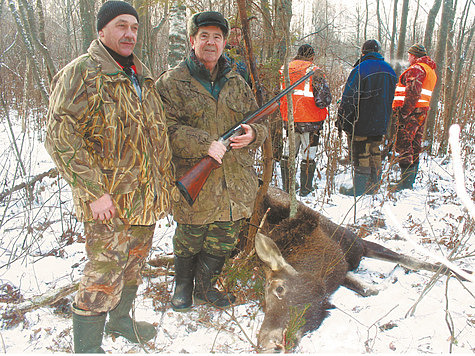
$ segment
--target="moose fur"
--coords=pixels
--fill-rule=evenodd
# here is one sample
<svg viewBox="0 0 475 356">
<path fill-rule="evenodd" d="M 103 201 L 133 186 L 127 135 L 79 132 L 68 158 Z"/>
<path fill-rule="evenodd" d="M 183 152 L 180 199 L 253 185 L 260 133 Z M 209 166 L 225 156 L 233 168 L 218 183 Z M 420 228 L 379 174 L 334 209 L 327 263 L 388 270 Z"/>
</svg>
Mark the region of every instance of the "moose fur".
<svg viewBox="0 0 475 356">
<path fill-rule="evenodd" d="M 348 229 L 334 223 L 319 213 L 299 202 L 296 216 L 288 219 L 290 202 L 289 195 L 278 188 L 270 187 L 264 201 L 264 207 L 268 209 L 267 217 L 255 241 L 256 251 L 261 260 L 271 269 L 266 272 L 265 303 L 264 307 L 265 317 L 258 336 L 258 343 L 262 351 L 277 352 L 285 351 L 301 338 L 304 333 L 318 328 L 332 307 L 330 300 L 331 295 L 342 285 L 351 289 L 365 296 L 378 293 L 355 280 L 348 272 L 357 268 L 363 257 L 371 257 L 398 263 L 412 269 L 439 270 L 440 266 L 427 263 L 397 253 L 378 244 L 361 239 Z M 305 321 L 303 326 L 288 325 L 291 320 Z"/>
</svg>

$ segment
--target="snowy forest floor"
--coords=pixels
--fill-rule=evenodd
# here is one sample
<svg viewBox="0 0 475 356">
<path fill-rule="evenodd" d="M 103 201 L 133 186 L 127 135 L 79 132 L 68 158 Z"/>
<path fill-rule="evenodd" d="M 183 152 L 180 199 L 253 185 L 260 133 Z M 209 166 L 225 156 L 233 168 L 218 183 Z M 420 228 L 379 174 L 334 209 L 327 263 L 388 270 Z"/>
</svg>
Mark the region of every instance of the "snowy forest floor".
<svg viewBox="0 0 475 356">
<path fill-rule="evenodd" d="M 21 305 L 36 296 L 55 291 L 78 281 L 85 263 L 82 227 L 74 218 L 70 191 L 63 179 L 45 178 L 34 186 L 32 199 L 28 199 L 24 188 L 0 201 L 0 311 L 2 318 L 0 333 L 0 352 L 13 353 L 72 352 L 72 326 L 69 307 L 73 292 L 53 306 L 42 307 L 20 315 L 10 313 Z M 473 284 L 442 276 L 433 279 L 433 272 L 411 271 L 387 262 L 363 259 L 355 273 L 362 279 L 380 289 L 379 295 L 364 298 L 342 287 L 331 297 L 335 307 L 319 329 L 306 335 L 294 351 L 304 353 L 475 353 L 475 289 Z M 300 200 L 338 223 L 348 225 L 367 239 L 377 242 L 398 252 L 434 262 L 432 258 L 420 253 L 418 247 L 436 256 L 450 258 L 458 267 L 475 270 L 473 239 L 473 221 L 455 193 L 450 157 L 436 158 L 423 155 L 414 190 L 391 194 L 387 192 L 388 178 L 395 181 L 399 169 L 386 170 L 383 186 L 378 194 L 360 198 L 355 205 L 354 199 L 337 193 L 324 197 L 325 177 L 325 159 L 320 159 L 316 191 Z M 121 338 L 115 339 L 105 336 L 102 347 L 109 353 L 254 353 L 258 331 L 264 315 L 259 300 L 238 298 L 239 304 L 225 312 L 204 306 L 194 307 L 189 313 L 175 313 L 168 304 L 174 284 L 166 266 L 149 267 L 135 304 L 135 319 L 155 323 L 159 332 L 155 339 L 143 346 L 131 344 Z M 43 147 L 42 130 L 22 134 L 19 127 L 12 127 L 27 175 L 32 177 L 55 167 Z M 0 128 L 0 142 L 5 149 L 0 155 L 0 178 L 5 190 L 28 179 L 19 176 L 18 162 L 12 144 L 12 135 L 4 121 Z M 175 226 L 170 216 L 158 222 L 150 258 L 172 256 L 172 238 Z M 473 154 L 471 145 L 464 147 L 465 157 L 465 181 L 469 190 L 473 190 L 475 178 L 472 160 Z M 336 192 L 340 185 L 350 183 L 351 166 L 339 166 L 335 179 Z M 403 238 L 406 233 L 416 245 Z M 393 213 L 400 227 L 389 217 Z"/>
</svg>

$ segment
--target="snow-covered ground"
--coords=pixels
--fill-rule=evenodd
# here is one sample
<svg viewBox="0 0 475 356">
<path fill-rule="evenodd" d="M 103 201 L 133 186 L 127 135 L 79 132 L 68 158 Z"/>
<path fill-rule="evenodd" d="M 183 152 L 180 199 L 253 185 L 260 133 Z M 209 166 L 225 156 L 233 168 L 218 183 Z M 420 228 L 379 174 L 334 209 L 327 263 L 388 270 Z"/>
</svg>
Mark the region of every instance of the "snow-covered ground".
<svg viewBox="0 0 475 356">
<path fill-rule="evenodd" d="M 449 353 L 473 353 L 475 349 L 475 289 L 473 283 L 462 283 L 453 278 L 439 277 L 427 291 L 433 273 L 423 271 L 413 272 L 387 262 L 364 259 L 355 272 L 361 279 L 381 289 L 378 295 L 364 298 L 344 288 L 339 288 L 331 300 L 336 307 L 318 330 L 306 335 L 301 341 L 296 351 L 304 353 Z M 71 217 L 72 204 L 69 188 L 62 179 L 45 178 L 34 187 L 34 199 L 27 200 L 23 189 L 0 201 L 0 311 L 2 318 L 0 333 L 0 352 L 25 353 L 72 352 L 72 327 L 70 318 L 60 306 L 39 308 L 25 314 L 25 319 L 13 326 L 4 313 L 18 306 L 15 291 L 26 301 L 41 294 L 56 291 L 78 280 L 85 263 L 82 243 L 67 244 L 68 238 L 75 242 L 83 227 Z M 324 162 L 319 168 L 323 178 L 316 180 L 317 190 L 301 201 L 337 222 L 360 228 L 367 238 L 399 252 L 434 262 L 433 257 L 427 257 L 419 248 L 438 257 L 448 257 L 454 244 L 465 242 L 454 261 L 457 266 L 475 270 L 474 257 L 464 257 L 473 253 L 473 223 L 455 193 L 451 160 L 424 156 L 414 190 L 387 195 L 387 180 L 378 195 L 362 197 L 356 204 L 356 221 L 354 221 L 353 198 L 336 193 L 322 199 L 326 180 Z M 122 339 L 104 338 L 103 349 L 111 353 L 249 353 L 254 351 L 258 331 L 264 315 L 258 302 L 250 301 L 223 312 L 202 305 L 186 313 L 176 313 L 167 305 L 163 306 L 143 292 L 159 285 L 170 292 L 173 286 L 172 277 L 154 276 L 145 279 L 136 302 L 135 318 L 155 323 L 158 328 L 158 336 L 143 349 Z M 34 176 L 54 167 L 42 144 L 42 133 L 31 131 L 24 136 L 16 125 L 13 129 L 28 177 Z M 24 181 L 18 170 L 18 162 L 11 143 L 12 136 L 5 121 L 0 123 L 0 141 L 5 150 L 0 156 L 0 177 L 3 191 Z M 174 226 L 171 217 L 160 221 L 157 227 L 151 257 L 171 255 Z M 474 173 L 470 152 L 466 159 L 466 181 L 469 189 L 473 190 Z M 350 182 L 350 167 L 339 167 L 335 187 Z M 389 171 L 389 176 L 394 179 L 397 171 Z M 402 239 L 407 235 L 415 244 Z M 389 214 L 394 214 L 396 221 L 390 219 Z"/>
</svg>

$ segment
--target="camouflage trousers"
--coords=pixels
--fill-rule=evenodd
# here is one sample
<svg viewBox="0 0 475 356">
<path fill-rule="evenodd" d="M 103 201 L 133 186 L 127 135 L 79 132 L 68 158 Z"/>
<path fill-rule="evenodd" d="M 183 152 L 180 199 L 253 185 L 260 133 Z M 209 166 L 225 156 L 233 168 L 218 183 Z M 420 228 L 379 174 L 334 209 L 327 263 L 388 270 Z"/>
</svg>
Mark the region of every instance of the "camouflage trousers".
<svg viewBox="0 0 475 356">
<path fill-rule="evenodd" d="M 380 146 L 382 143 L 382 136 L 354 136 L 352 140 L 351 139 L 352 145 L 352 150 L 353 163 L 355 167 L 359 167 L 370 168 L 375 170 L 375 172 L 380 172 L 382 168 L 381 157 L 381 153 Z"/>
<path fill-rule="evenodd" d="M 215 222 L 208 224 L 200 225 L 182 224 L 178 223 L 173 239 L 174 255 L 182 257 L 189 257 L 197 254 L 202 251 L 215 256 L 224 257 L 228 257 L 237 244 L 238 236 L 245 219 L 241 219 L 237 221 L 231 221 Z"/>
<path fill-rule="evenodd" d="M 422 142 L 424 131 L 424 126 L 427 113 L 425 110 L 416 108 L 410 115 L 405 118 L 399 115 L 398 116 L 395 150 L 399 155 L 399 164 L 406 166 L 419 162 L 419 157 L 422 151 Z"/>
<path fill-rule="evenodd" d="M 127 226 L 119 224 L 114 225 L 95 223 L 85 223 L 86 249 L 88 260 L 84 269 L 83 276 L 80 282 L 78 291 L 75 297 L 75 307 L 85 312 L 81 314 L 90 315 L 109 311 L 119 304 L 123 286 L 131 286 L 140 285 L 142 281 L 141 272 L 144 262 L 150 251 L 154 232 L 155 224 L 147 226 L 135 225 Z"/>
</svg>

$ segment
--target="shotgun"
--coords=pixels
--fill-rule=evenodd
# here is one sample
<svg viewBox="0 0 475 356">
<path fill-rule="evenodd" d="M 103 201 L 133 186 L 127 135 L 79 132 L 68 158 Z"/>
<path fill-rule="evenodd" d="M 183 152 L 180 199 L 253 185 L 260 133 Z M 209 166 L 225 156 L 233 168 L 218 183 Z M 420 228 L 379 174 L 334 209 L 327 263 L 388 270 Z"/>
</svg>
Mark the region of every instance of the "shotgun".
<svg viewBox="0 0 475 356">
<path fill-rule="evenodd" d="M 221 166 L 218 162 L 210 156 L 207 156 L 202 159 L 183 175 L 180 179 L 176 181 L 176 185 L 183 196 L 190 206 L 192 206 L 202 188 L 212 171 Z M 241 126 L 243 124 L 252 124 L 273 113 L 279 107 L 279 100 L 293 90 L 300 84 L 314 74 L 314 71 L 310 71 L 290 86 L 281 92 L 255 111 L 248 115 L 242 120 L 221 136 L 218 140 L 224 144 L 227 149 L 229 149 L 231 138 L 242 134 L 244 131 Z"/>
</svg>

